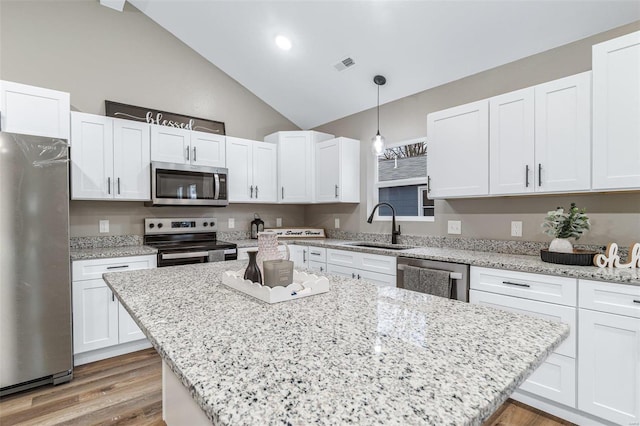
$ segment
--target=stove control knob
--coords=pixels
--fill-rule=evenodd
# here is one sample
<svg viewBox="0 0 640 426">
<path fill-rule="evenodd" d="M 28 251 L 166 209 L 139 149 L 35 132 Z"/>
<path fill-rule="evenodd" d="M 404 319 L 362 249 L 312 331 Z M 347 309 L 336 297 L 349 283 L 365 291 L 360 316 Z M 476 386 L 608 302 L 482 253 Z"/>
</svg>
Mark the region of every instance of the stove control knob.
<svg viewBox="0 0 640 426">
<path fill-rule="evenodd" d="M 209 223 L 205 222 L 203 224 L 204 227 L 208 226 L 208 224 Z"/>
<path fill-rule="evenodd" d="M 155 226 L 155 224 L 154 223 L 150 223 L 149 226 L 149 228 L 153 229 Z"/>
<path fill-rule="evenodd" d="M 159 227 L 157 228 L 162 228 L 163 226 L 162 222 L 161 224 L 160 222 L 157 226 Z"/>
<path fill-rule="evenodd" d="M 215 222 L 211 221 L 213 222 L 210 222 L 210 226 L 213 226 L 211 227 L 215 226 Z"/>
</svg>

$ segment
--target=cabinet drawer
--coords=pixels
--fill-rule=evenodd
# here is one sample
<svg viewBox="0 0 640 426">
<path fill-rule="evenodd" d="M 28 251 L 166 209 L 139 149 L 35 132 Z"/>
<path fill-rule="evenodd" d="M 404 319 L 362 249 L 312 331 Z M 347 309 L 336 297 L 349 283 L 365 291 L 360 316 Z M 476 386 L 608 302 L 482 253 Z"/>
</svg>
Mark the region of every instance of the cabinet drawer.
<svg viewBox="0 0 640 426">
<path fill-rule="evenodd" d="M 395 275 L 392 275 L 375 272 L 363 270 L 356 271 L 358 279 L 372 283 L 380 287 L 396 287 L 396 279 Z"/>
<path fill-rule="evenodd" d="M 102 273 L 156 268 L 157 264 L 157 259 L 156 255 L 147 255 L 143 256 L 135 256 L 115 258 L 84 260 L 72 261 L 72 281 L 78 281 L 102 278 Z"/>
<path fill-rule="evenodd" d="M 570 327 L 570 334 L 555 351 L 555 353 L 574 358 L 576 357 L 576 308 L 548 303 L 485 292 L 484 291 L 470 290 L 470 303 L 479 304 L 511 312 L 518 313 L 535 317 L 568 324 Z"/>
<path fill-rule="evenodd" d="M 579 307 L 588 309 L 640 318 L 640 286 L 627 285 L 586 280 L 579 280 Z"/>
<path fill-rule="evenodd" d="M 520 389 L 565 405 L 574 408 L 576 407 L 576 360 L 572 358 L 552 353 L 529 377 L 520 387 Z"/>
<path fill-rule="evenodd" d="M 477 267 L 471 267 L 470 288 L 500 294 L 570 306 L 576 306 L 577 298 L 577 279 L 537 274 Z"/>
<path fill-rule="evenodd" d="M 313 246 L 309 246 L 309 251 L 308 249 L 309 257 L 309 261 L 322 262 L 326 262 L 326 261 L 327 255 L 326 257 L 327 252 L 326 248 L 315 247 Z"/>
<path fill-rule="evenodd" d="M 309 261 L 308 266 L 310 270 L 314 271 L 323 272 L 327 272 L 327 267 L 326 263 L 323 262 Z"/>
<path fill-rule="evenodd" d="M 327 264 L 338 265 L 345 266 L 353 268 L 358 267 L 360 261 L 360 257 L 361 253 L 353 251 L 348 251 L 332 249 L 326 249 L 326 258 Z"/>
<path fill-rule="evenodd" d="M 366 253 L 361 253 L 361 262 L 359 266 L 362 270 L 390 275 L 394 277 L 396 276 L 396 257 L 390 256 L 378 255 Z"/>
</svg>

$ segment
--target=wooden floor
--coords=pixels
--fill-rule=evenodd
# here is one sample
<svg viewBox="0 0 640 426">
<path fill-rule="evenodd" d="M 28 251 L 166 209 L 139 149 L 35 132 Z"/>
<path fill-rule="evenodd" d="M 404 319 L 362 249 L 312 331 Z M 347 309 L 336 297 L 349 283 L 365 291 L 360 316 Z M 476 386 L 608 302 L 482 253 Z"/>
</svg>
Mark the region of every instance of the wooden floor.
<svg viewBox="0 0 640 426">
<path fill-rule="evenodd" d="M 0 426 L 16 425 L 148 425 L 159 426 L 164 425 L 162 418 L 161 385 L 161 359 L 152 348 L 137 352 L 81 366 L 75 368 L 72 382 L 57 386 L 47 386 L 5 397 L 0 400 Z M 515 401 L 508 400 L 483 426 L 558 426 L 571 424 Z"/>
</svg>

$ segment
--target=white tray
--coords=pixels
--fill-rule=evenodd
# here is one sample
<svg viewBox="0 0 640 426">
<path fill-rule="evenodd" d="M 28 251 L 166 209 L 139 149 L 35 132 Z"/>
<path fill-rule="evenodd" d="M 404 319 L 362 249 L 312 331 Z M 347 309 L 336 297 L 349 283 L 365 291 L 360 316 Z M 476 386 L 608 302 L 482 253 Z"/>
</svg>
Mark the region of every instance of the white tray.
<svg viewBox="0 0 640 426">
<path fill-rule="evenodd" d="M 273 288 L 259 284 L 243 278 L 244 270 L 238 271 L 224 271 L 222 277 L 222 283 L 230 287 L 268 303 L 274 303 L 297 299 L 318 294 L 329 292 L 329 280 L 325 277 L 319 277 L 315 275 L 297 271 L 293 271 L 293 283 L 286 287 L 278 286 Z"/>
</svg>

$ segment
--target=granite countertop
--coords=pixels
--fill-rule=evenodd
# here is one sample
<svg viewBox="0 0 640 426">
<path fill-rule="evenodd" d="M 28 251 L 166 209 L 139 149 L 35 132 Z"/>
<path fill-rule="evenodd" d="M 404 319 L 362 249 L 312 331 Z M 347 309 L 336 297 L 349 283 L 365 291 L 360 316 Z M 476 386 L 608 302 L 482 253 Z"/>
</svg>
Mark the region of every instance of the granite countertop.
<svg viewBox="0 0 640 426">
<path fill-rule="evenodd" d="M 396 424 L 480 424 L 491 415 L 526 378 L 569 334 L 567 325 L 395 288 L 379 288 L 373 284 L 330 275 L 331 288 L 329 293 L 271 305 L 240 293 L 219 283 L 222 271 L 245 268 L 245 262 L 233 261 L 104 274 L 105 280 L 169 366 L 190 392 L 212 422 L 222 424 L 335 424 L 339 423 Z"/>
<path fill-rule="evenodd" d="M 157 254 L 157 249 L 143 245 L 132 245 L 130 246 L 107 247 L 93 248 L 85 248 L 81 249 L 77 248 L 70 250 L 70 258 L 72 261 L 79 260 L 84 260 L 119 257 L 131 256 L 150 255 Z"/>
</svg>

